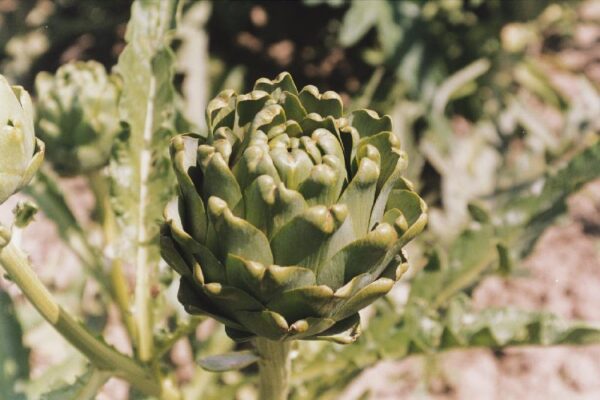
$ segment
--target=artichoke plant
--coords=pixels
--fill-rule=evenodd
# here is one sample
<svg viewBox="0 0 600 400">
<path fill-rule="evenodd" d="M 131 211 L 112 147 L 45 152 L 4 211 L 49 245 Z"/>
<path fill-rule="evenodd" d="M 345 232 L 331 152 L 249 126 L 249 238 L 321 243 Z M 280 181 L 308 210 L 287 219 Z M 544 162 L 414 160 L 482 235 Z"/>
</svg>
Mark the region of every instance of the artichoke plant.
<svg viewBox="0 0 600 400">
<path fill-rule="evenodd" d="M 4 202 L 8 197 L 28 183 L 41 164 L 44 154 L 44 144 L 35 138 L 32 105 L 29 94 L 20 86 L 10 86 L 4 77 L 0 74 L 0 203 Z"/>
<path fill-rule="evenodd" d="M 185 134 L 172 139 L 171 155 L 178 182 L 178 198 L 165 208 L 165 223 L 161 232 L 162 257 L 181 275 L 179 299 L 189 313 L 209 315 L 223 323 L 229 336 L 238 342 L 256 337 L 279 341 L 291 339 L 325 339 L 346 343 L 355 339 L 359 331 L 359 311 L 387 293 L 408 268 L 401 248 L 423 229 L 426 222 L 426 205 L 402 174 L 408 160 L 392 130 L 391 119 L 369 110 L 358 110 L 344 117 L 341 97 L 333 91 L 320 93 L 315 86 L 306 86 L 299 92 L 289 73 L 282 73 L 275 80 L 259 79 L 250 93 L 237 94 L 230 90 L 222 91 L 207 107 L 208 136 Z"/>
<path fill-rule="evenodd" d="M 35 83 L 38 99 L 36 111 L 36 130 L 39 136 L 47 144 L 47 155 L 57 172 L 63 175 L 72 175 L 94 171 L 107 165 L 115 136 L 120 132 L 118 105 L 121 90 L 119 80 L 114 75 L 108 75 L 105 69 L 100 63 L 93 61 L 83 62 L 79 61 L 62 65 L 54 75 L 44 72 L 38 74 Z"/>
</svg>

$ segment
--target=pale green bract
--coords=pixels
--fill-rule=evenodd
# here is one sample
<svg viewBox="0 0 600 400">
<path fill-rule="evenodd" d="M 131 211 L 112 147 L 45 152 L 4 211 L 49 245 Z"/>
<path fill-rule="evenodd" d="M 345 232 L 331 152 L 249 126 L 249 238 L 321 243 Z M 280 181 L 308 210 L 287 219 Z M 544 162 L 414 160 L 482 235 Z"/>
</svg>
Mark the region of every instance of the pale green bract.
<svg viewBox="0 0 600 400">
<path fill-rule="evenodd" d="M 0 203 L 4 202 L 7 198 L 29 182 L 39 167 L 43 159 L 44 151 L 44 144 L 35 138 L 32 106 L 29 94 L 20 86 L 11 86 L 1 74 L 0 77 Z"/>
<path fill-rule="evenodd" d="M 162 257 L 181 275 L 179 299 L 189 313 L 209 315 L 225 324 L 228 335 L 236 341 L 245 341 L 257 336 L 273 340 L 304 339 L 325 339 L 345 343 L 355 340 L 359 332 L 359 310 L 386 294 L 408 268 L 401 248 L 423 230 L 427 220 L 426 205 L 402 174 L 407 164 L 407 157 L 392 129 L 390 117 L 361 109 L 344 117 L 341 97 L 333 91 L 321 93 L 312 85 L 298 91 L 290 75 L 282 72 L 275 80 L 259 79 L 251 93 L 239 94 L 227 89 L 210 102 L 207 109 L 208 138 L 186 133 L 173 139 L 171 149 L 172 163 L 178 179 L 179 197 L 165 209 L 166 223 L 161 232 Z"/>
<path fill-rule="evenodd" d="M 36 130 L 39 136 L 47 144 L 47 156 L 56 170 L 62 175 L 72 175 L 94 171 L 107 165 L 114 140 L 120 129 L 118 106 L 122 86 L 116 76 L 107 74 L 103 65 L 94 61 L 76 61 L 61 66 L 54 75 L 44 72 L 38 73 L 35 83 L 38 100 L 36 110 Z"/>
</svg>

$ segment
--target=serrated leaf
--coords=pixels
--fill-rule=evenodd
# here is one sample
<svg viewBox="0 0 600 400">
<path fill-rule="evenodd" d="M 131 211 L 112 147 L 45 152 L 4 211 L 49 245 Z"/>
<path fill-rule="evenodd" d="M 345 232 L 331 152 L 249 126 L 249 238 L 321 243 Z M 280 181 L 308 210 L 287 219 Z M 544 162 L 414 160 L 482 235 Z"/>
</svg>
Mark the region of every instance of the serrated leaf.
<svg viewBox="0 0 600 400">
<path fill-rule="evenodd" d="M 169 45 L 175 22 L 175 9 L 177 4 L 175 0 L 134 1 L 126 35 L 127 45 L 121 55 L 116 69 L 123 79 L 123 93 L 119 105 L 120 117 L 129 127 L 120 137 L 111 162 L 112 189 L 114 197 L 113 202 L 122 234 L 120 242 L 145 245 L 151 244 L 149 261 L 156 261 L 158 257 L 158 246 L 154 246 L 158 231 L 158 222 L 167 199 L 172 195 L 171 174 L 168 158 L 168 143 L 173 134 L 172 127 L 174 119 L 174 90 L 172 82 L 174 74 L 174 55 Z M 135 249 L 120 249 L 130 256 Z"/>
<path fill-rule="evenodd" d="M 27 379 L 29 374 L 28 355 L 28 351 L 24 346 L 22 341 L 23 333 L 21 326 L 15 315 L 15 310 L 10 296 L 5 292 L 0 290 L 0 391 L 3 399 L 10 400 L 25 400 L 25 395 L 15 392 L 15 384 L 18 380 Z"/>
<path fill-rule="evenodd" d="M 588 322 L 564 320 L 550 313 L 524 311 L 508 307 L 504 308 L 489 308 L 479 312 L 473 311 L 469 300 L 466 296 L 460 295 L 451 300 L 448 311 L 444 317 L 431 317 L 424 313 L 415 313 L 417 320 L 410 324 L 411 329 L 405 333 L 410 336 L 412 341 L 417 341 L 423 337 L 428 337 L 427 345 L 418 350 L 413 348 L 410 352 L 434 352 L 446 350 L 457 347 L 490 347 L 495 348 L 522 345 L 549 345 L 566 344 L 579 345 L 600 342 L 600 325 Z M 444 341 L 441 334 L 450 335 L 458 340 L 452 341 Z M 422 318 L 427 318 L 428 322 L 423 324 Z"/>
<path fill-rule="evenodd" d="M 259 361 L 260 357 L 251 351 L 240 351 L 238 352 L 234 352 L 213 356 L 206 357 L 199 360 L 198 363 L 203 369 L 213 372 L 221 372 L 242 369 Z"/>
</svg>

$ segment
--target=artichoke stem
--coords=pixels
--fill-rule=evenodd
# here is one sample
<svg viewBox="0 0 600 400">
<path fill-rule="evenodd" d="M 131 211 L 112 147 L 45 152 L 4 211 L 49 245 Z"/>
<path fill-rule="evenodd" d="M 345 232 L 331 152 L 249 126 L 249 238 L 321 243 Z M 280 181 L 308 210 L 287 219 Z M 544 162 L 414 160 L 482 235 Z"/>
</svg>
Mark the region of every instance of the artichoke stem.
<svg viewBox="0 0 600 400">
<path fill-rule="evenodd" d="M 291 368 L 290 349 L 291 345 L 291 341 L 274 341 L 263 338 L 256 338 L 254 342 L 257 353 L 260 357 L 259 364 L 260 383 L 259 400 L 284 400 L 288 399 Z"/>
</svg>

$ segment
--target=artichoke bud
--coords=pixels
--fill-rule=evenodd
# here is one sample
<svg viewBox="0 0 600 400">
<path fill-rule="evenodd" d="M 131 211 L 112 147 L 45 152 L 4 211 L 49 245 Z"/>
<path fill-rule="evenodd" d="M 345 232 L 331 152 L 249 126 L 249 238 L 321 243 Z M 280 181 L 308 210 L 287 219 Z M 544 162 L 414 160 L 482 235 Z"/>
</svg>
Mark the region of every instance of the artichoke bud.
<svg viewBox="0 0 600 400">
<path fill-rule="evenodd" d="M 32 106 L 29 94 L 21 86 L 10 86 L 4 77 L 0 74 L 0 203 L 4 202 L 8 197 L 29 183 L 42 162 L 44 154 L 44 144 L 35 138 Z"/>
<path fill-rule="evenodd" d="M 47 155 L 57 172 L 63 175 L 72 175 L 94 171 L 107 165 L 115 138 L 121 129 L 118 108 L 122 85 L 116 76 L 108 74 L 102 65 L 94 61 L 83 62 L 79 61 L 62 65 L 54 75 L 44 72 L 37 75 L 35 85 L 38 96 L 36 119 L 36 131 L 47 146 Z"/>
<path fill-rule="evenodd" d="M 274 340 L 323 339 L 344 343 L 353 342 L 360 331 L 358 311 L 387 293 L 406 267 L 399 268 L 402 246 L 422 230 L 426 221 L 426 205 L 401 175 L 407 159 L 392 131 L 391 118 L 369 110 L 359 110 L 344 118 L 341 97 L 334 92 L 320 93 L 316 87 L 308 86 L 298 91 L 290 75 L 282 72 L 275 80 L 260 78 L 251 93 L 237 95 L 232 91 L 221 92 L 207 107 L 209 134 L 203 141 L 190 133 L 172 141 L 171 153 L 179 184 L 180 206 L 165 213 L 168 222 L 161 232 L 161 245 L 165 260 L 181 275 L 179 298 L 188 312 L 210 315 L 225 324 L 227 333 L 240 342 L 258 335 Z"/>
</svg>

